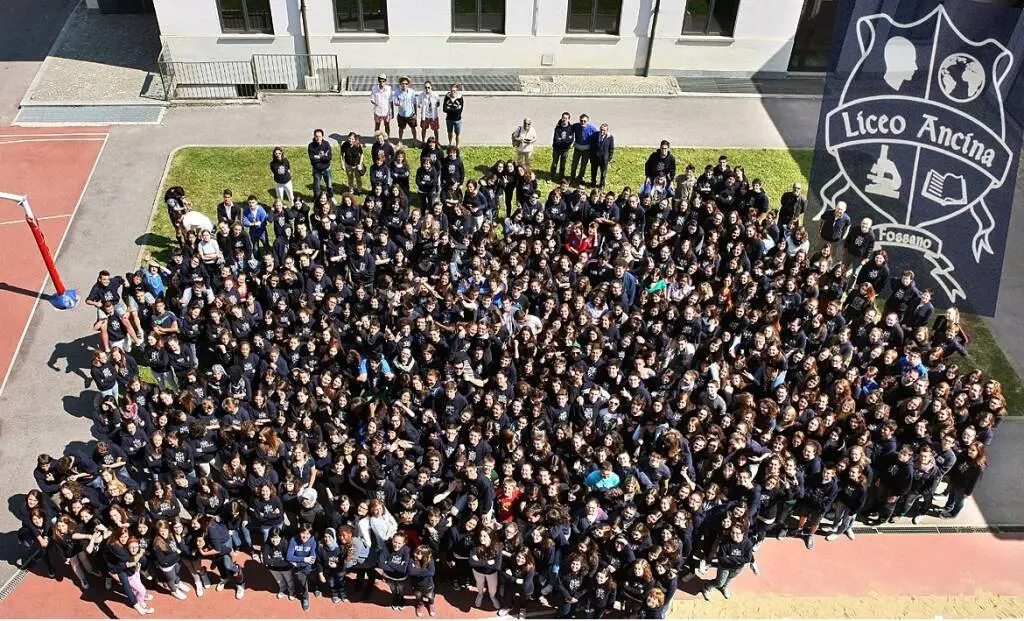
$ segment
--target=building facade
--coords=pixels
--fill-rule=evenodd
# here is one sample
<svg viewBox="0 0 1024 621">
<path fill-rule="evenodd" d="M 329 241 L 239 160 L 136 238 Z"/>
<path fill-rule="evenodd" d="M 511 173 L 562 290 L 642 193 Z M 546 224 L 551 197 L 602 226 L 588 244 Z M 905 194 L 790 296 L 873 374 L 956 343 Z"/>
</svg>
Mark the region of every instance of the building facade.
<svg viewBox="0 0 1024 621">
<path fill-rule="evenodd" d="M 727 76 L 824 70 L 835 0 L 153 0 L 165 50 L 174 61 L 248 60 L 255 54 L 306 54 L 335 54 L 342 71 L 380 67 L 457 71 L 515 71 L 521 73 L 600 73 L 665 75 L 707 73 Z"/>
</svg>

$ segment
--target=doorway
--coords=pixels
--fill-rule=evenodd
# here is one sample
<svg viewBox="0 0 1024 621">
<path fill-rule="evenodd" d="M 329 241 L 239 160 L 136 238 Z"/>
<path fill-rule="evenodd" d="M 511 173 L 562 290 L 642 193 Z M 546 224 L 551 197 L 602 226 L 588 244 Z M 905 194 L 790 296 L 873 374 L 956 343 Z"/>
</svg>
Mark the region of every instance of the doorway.
<svg viewBox="0 0 1024 621">
<path fill-rule="evenodd" d="M 805 0 L 795 38 L 788 70 L 795 72 L 823 72 L 827 70 L 830 57 L 833 30 L 837 12 L 838 0 Z"/>
</svg>

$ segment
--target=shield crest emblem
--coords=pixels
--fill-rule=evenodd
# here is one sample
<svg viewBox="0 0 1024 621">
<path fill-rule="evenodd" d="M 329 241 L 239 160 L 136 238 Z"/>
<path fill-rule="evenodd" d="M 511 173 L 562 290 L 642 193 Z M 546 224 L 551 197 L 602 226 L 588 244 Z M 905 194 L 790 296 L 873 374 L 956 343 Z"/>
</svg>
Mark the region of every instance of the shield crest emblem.
<svg viewBox="0 0 1024 621">
<path fill-rule="evenodd" d="M 844 84 L 837 106 L 825 116 L 825 149 L 835 159 L 839 172 L 820 191 L 826 210 L 848 193 L 874 211 L 878 246 L 897 246 L 921 251 L 933 267 L 932 274 L 953 301 L 966 295 L 953 274 L 955 267 L 942 252 L 942 241 L 928 227 L 970 212 L 977 226 L 970 248 L 979 263 L 983 253 L 993 253 L 988 238 L 995 224 L 984 197 L 1007 181 L 1014 159 L 1008 143 L 1002 90 L 1013 63 L 1013 54 L 998 40 L 970 41 L 955 25 L 942 4 L 932 11 L 914 22 L 900 23 L 887 14 L 866 15 L 855 23 L 860 56 Z"/>
</svg>

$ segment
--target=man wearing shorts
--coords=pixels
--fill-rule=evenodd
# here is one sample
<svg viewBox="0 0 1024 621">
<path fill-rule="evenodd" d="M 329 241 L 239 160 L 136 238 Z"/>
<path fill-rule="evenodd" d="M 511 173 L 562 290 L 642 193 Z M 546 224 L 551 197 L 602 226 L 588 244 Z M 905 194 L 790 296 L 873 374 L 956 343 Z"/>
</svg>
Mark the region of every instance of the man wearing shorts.
<svg viewBox="0 0 1024 621">
<path fill-rule="evenodd" d="M 458 147 L 462 128 L 462 116 L 464 109 L 464 99 L 461 94 L 457 83 L 453 83 L 448 94 L 444 97 L 443 110 L 446 115 L 446 122 L 449 144 Z"/>
<path fill-rule="evenodd" d="M 114 314 L 121 318 L 126 318 L 128 314 L 128 309 L 121 297 L 121 292 L 126 280 L 120 276 L 112 276 L 106 269 L 99 272 L 97 280 L 93 285 L 86 299 L 86 304 L 95 307 L 97 310 L 94 328 L 100 333 L 101 343 L 104 351 L 110 351 L 109 337 L 107 331 L 107 326 L 109 313 L 104 311 L 104 303 L 110 303 L 110 307 Z"/>
<path fill-rule="evenodd" d="M 408 77 L 403 76 L 399 78 L 400 88 L 394 92 L 392 99 L 392 110 L 397 118 L 399 144 L 401 144 L 404 137 L 404 132 L 407 127 L 411 129 L 412 140 L 415 144 L 417 117 L 416 93 L 409 88 L 410 81 Z"/>
<path fill-rule="evenodd" d="M 375 131 L 381 130 L 382 125 L 386 134 L 390 135 L 392 87 L 387 84 L 387 75 L 383 73 L 378 75 L 376 84 L 372 87 L 370 99 L 373 108 L 374 124 Z"/>
<path fill-rule="evenodd" d="M 425 143 L 427 138 L 426 134 L 428 129 L 432 130 L 435 142 L 439 140 L 438 134 L 439 130 L 439 120 L 440 98 L 432 89 L 432 84 L 429 80 L 424 82 L 424 91 L 418 94 L 416 98 L 418 113 L 420 117 L 421 137 L 421 143 Z"/>
</svg>

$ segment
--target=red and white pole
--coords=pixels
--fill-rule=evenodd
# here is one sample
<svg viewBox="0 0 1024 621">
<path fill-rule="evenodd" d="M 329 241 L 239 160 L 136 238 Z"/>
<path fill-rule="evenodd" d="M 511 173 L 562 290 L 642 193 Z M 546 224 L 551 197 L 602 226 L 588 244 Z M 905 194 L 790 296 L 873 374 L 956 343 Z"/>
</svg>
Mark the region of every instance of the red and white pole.
<svg viewBox="0 0 1024 621">
<path fill-rule="evenodd" d="M 50 297 L 50 301 L 53 306 L 61 310 L 67 310 L 73 308 L 77 305 L 79 299 L 76 289 L 67 289 L 64 285 L 34 213 L 32 210 L 27 196 L 0 192 L 0 200 L 8 200 L 16 203 L 23 209 L 26 221 L 30 229 L 56 291 L 56 295 Z"/>
</svg>

